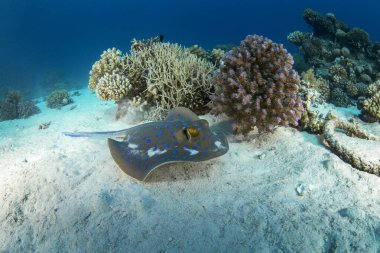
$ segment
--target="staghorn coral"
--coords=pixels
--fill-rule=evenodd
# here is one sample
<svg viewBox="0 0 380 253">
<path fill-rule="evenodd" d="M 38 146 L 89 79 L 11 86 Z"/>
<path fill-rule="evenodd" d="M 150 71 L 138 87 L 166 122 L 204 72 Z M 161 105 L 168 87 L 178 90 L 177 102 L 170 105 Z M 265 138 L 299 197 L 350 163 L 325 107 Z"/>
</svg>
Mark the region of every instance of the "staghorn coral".
<svg viewBox="0 0 380 253">
<path fill-rule="evenodd" d="M 154 43 L 150 46 L 141 51 L 133 51 L 127 58 L 128 68 L 127 72 L 132 84 L 134 79 L 131 75 L 138 78 L 138 82 L 143 82 L 142 86 L 146 87 L 143 93 L 143 99 L 153 106 L 153 111 L 147 116 L 151 119 L 160 119 L 166 115 L 167 111 L 176 106 L 182 106 L 187 107 L 198 114 L 207 111 L 205 106 L 209 100 L 209 95 L 212 86 L 211 83 L 212 74 L 215 69 L 212 64 L 198 57 L 179 45 L 167 43 Z"/>
<path fill-rule="evenodd" d="M 150 112 L 147 114 L 148 118 L 153 120 L 160 119 L 165 116 L 167 111 L 176 106 L 184 106 L 189 108 L 198 114 L 206 112 L 207 107 L 205 106 L 209 101 L 209 95 L 211 88 L 211 82 L 212 74 L 215 70 L 215 66 L 210 62 L 197 56 L 185 48 L 175 44 L 157 42 L 155 38 L 142 41 L 133 40 L 134 44 L 130 53 L 123 56 L 120 50 L 110 49 L 103 53 L 100 60 L 93 65 L 90 78 L 90 89 L 94 90 L 100 99 L 107 100 L 115 100 L 119 107 L 117 114 L 118 119 L 122 116 L 128 105 L 133 105 L 137 107 L 150 107 Z M 126 103 L 127 100 L 132 103 Z"/>
<path fill-rule="evenodd" d="M 72 98 L 70 98 L 69 93 L 65 90 L 56 90 L 49 94 L 46 100 L 46 104 L 48 108 L 55 108 L 60 109 L 60 108 L 73 102 Z"/>
<path fill-rule="evenodd" d="M 338 155 L 341 159 L 350 164 L 355 168 L 359 170 L 380 176 L 380 164 L 364 160 L 352 151 L 351 151 L 342 144 L 336 136 L 335 129 L 341 129 L 345 131 L 347 135 L 357 137 L 363 139 L 375 141 L 380 142 L 380 137 L 373 135 L 362 130 L 356 125 L 351 123 L 340 120 L 335 118 L 326 121 L 324 128 L 324 137 L 329 146 L 332 151 Z"/>
<path fill-rule="evenodd" d="M 367 97 L 362 103 L 361 108 L 362 112 L 362 116 L 361 114 L 363 120 L 371 122 L 380 121 L 380 80 L 377 80 L 377 81 L 369 86 L 367 92 Z"/>
<path fill-rule="evenodd" d="M 297 125 L 303 111 L 303 107 L 300 99 L 297 95 L 300 82 L 298 75 L 292 68 L 293 60 L 291 56 L 282 45 L 277 44 L 266 38 L 256 35 L 249 35 L 241 42 L 240 46 L 232 49 L 224 59 L 224 63 L 215 77 L 213 81 L 215 92 L 211 97 L 212 103 L 210 103 L 211 113 L 215 115 L 224 113 L 234 120 L 234 130 L 238 133 L 246 134 L 255 127 L 260 131 L 272 131 L 274 127 L 280 125 L 284 126 Z"/>
</svg>

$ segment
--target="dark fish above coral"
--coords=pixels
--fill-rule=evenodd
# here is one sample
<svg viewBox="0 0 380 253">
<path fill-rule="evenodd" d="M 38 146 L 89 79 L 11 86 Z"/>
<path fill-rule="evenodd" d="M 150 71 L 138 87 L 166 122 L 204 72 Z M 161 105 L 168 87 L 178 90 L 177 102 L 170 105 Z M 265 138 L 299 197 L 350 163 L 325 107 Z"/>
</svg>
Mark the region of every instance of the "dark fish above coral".
<svg viewBox="0 0 380 253">
<path fill-rule="evenodd" d="M 224 134 L 211 131 L 207 120 L 200 119 L 191 110 L 182 107 L 178 107 L 171 110 L 164 121 L 160 121 L 147 123 L 130 128 L 118 131 L 104 132 L 65 132 L 64 135 L 72 137 L 107 137 L 109 149 L 114 160 L 125 173 L 139 180 L 145 180 L 150 173 L 156 168 L 164 164 L 180 162 L 195 162 L 208 160 L 225 154 L 229 148 L 228 143 Z M 124 139 L 120 142 L 110 138 L 120 138 Z"/>
</svg>

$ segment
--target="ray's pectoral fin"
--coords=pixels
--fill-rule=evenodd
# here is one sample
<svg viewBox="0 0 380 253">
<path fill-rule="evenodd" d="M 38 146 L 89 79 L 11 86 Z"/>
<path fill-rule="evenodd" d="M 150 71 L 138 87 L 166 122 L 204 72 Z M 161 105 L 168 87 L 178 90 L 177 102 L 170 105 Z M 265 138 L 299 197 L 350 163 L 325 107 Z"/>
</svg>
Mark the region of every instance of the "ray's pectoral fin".
<svg viewBox="0 0 380 253">
<path fill-rule="evenodd" d="M 155 160 L 146 161 L 144 156 L 143 151 L 137 149 L 132 149 L 125 146 L 125 142 L 116 141 L 112 139 L 108 139 L 108 144 L 110 151 L 112 157 L 117 164 L 124 172 L 130 176 L 135 178 L 143 182 L 149 174 L 151 172 L 159 165 Z"/>
</svg>

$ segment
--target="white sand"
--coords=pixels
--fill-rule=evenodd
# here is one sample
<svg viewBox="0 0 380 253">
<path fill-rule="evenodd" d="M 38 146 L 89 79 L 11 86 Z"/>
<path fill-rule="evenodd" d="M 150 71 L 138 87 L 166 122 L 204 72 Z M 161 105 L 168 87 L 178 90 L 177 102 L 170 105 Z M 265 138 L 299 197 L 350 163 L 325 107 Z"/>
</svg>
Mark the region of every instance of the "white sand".
<svg viewBox="0 0 380 253">
<path fill-rule="evenodd" d="M 345 163 L 321 144 L 319 137 L 292 129 L 278 128 L 274 134 L 258 136 L 249 142 L 230 138 L 230 150 L 226 155 L 204 163 L 170 165 L 157 169 L 144 184 L 123 173 L 111 158 L 105 141 L 66 137 L 60 133 L 66 131 L 102 131 L 129 128 L 124 121 L 114 121 L 115 105 L 111 102 L 103 103 L 86 90 L 82 90 L 83 96 L 73 97 L 78 107 L 71 111 L 68 106 L 60 110 L 47 109 L 41 102 L 42 113 L 25 120 L 0 122 L 0 227 L 0 252 L 277 252 L 380 252 L 380 177 L 358 171 Z M 354 148 L 373 159 L 380 159 L 379 145 L 341 135 Z M 375 133 L 380 133 L 380 124 L 366 124 L 365 128 Z M 347 118 L 358 112 L 354 110 L 341 110 L 340 114 Z M 38 125 L 51 120 L 51 126 L 45 130 L 38 130 Z"/>
</svg>

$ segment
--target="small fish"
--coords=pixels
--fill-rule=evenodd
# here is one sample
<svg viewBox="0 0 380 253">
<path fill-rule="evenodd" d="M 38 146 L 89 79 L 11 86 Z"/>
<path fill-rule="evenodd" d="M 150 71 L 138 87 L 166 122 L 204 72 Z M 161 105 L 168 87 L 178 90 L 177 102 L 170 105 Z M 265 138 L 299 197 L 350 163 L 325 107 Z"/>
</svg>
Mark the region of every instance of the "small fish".
<svg viewBox="0 0 380 253">
<path fill-rule="evenodd" d="M 189 109 L 182 107 L 176 107 L 169 112 L 165 120 L 161 121 L 146 123 L 127 129 L 117 131 L 105 132 L 65 132 L 65 136 L 75 137 L 108 138 L 108 144 L 112 157 L 118 165 L 126 174 L 139 180 L 144 181 L 151 172 L 156 168 L 165 164 L 180 162 L 192 162 L 205 161 L 225 154 L 229 148 L 227 140 L 223 133 L 219 133 L 211 131 L 207 120 L 200 119 Z M 118 141 L 111 138 L 121 138 L 123 141 Z"/>
</svg>

